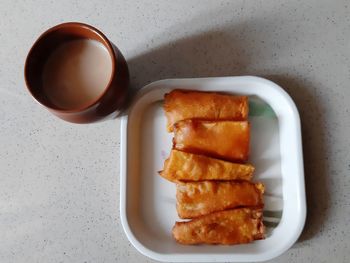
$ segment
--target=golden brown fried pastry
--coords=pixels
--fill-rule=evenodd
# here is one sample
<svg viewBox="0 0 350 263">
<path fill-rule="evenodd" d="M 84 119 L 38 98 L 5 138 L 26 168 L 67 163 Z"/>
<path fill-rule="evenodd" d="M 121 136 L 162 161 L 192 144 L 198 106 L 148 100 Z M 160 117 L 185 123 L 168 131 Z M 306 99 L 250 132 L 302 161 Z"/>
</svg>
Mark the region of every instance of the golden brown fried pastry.
<svg viewBox="0 0 350 263">
<path fill-rule="evenodd" d="M 175 123 L 174 130 L 173 147 L 178 150 L 199 154 L 207 155 L 211 157 L 232 161 L 247 161 L 249 152 L 250 130 L 250 124 L 246 121 L 237 122 L 233 121 L 213 121 L 191 120 L 186 120 Z"/>
<path fill-rule="evenodd" d="M 263 207 L 263 199 L 264 185 L 260 183 L 255 184 L 250 182 L 244 181 L 204 181 L 202 182 L 180 183 L 177 184 L 177 191 L 176 195 L 177 201 L 177 211 L 180 218 L 186 219 L 193 218 L 213 212 L 240 207 Z"/>
<path fill-rule="evenodd" d="M 169 93 L 165 94 L 164 109 L 168 121 L 167 125 L 167 129 L 169 132 L 173 131 L 173 125 L 180 120 L 191 119 L 214 120 L 233 120 L 240 121 L 247 120 L 248 114 L 248 98 L 245 96 L 236 96 L 210 92 L 187 91 L 181 90 L 174 90 Z"/>
<path fill-rule="evenodd" d="M 215 180 L 251 180 L 255 168 L 249 164 L 241 164 L 233 163 L 200 155 L 180 151 L 173 149 L 170 154 L 170 156 L 164 163 L 164 169 L 160 173 L 161 176 L 170 181 L 192 181 Z"/>
<path fill-rule="evenodd" d="M 197 244 L 223 244 L 227 245 L 247 243 L 264 238 L 264 226 L 262 222 L 262 211 L 259 209 L 241 208 L 237 209 L 221 211 L 200 217 L 187 222 L 176 222 L 172 231 L 173 235 L 177 242 L 188 245 Z"/>
</svg>

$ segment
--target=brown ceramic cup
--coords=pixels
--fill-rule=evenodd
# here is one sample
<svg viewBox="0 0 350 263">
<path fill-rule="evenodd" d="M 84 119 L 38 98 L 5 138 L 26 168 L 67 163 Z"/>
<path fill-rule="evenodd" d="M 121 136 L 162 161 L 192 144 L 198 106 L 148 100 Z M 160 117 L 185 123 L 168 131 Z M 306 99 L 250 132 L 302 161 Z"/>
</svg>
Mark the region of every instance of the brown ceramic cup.
<svg viewBox="0 0 350 263">
<path fill-rule="evenodd" d="M 25 63 L 24 75 L 27 87 L 34 99 L 55 115 L 64 120 L 75 123 L 89 123 L 108 118 L 113 118 L 119 115 L 125 105 L 127 99 L 129 79 L 129 73 L 127 64 L 122 54 L 115 45 L 108 40 L 105 35 L 95 28 L 86 24 L 74 22 L 61 24 L 49 29 L 41 35 L 30 50 Z M 73 107 L 69 109 L 63 109 L 59 107 L 52 101 L 48 97 L 44 92 L 42 80 L 44 66 L 48 58 L 56 48 L 66 42 L 80 39 L 90 39 L 95 40 L 101 43 L 107 48 L 112 60 L 112 73 L 108 84 L 100 96 L 91 103 L 82 107 Z"/>
</svg>

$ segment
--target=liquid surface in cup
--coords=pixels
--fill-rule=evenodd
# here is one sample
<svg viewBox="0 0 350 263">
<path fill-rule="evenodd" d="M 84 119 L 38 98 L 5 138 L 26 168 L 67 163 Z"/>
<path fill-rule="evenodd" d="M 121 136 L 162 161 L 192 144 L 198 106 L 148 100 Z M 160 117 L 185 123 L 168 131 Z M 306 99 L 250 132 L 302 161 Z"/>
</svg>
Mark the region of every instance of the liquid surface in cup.
<svg viewBox="0 0 350 263">
<path fill-rule="evenodd" d="M 56 49 L 49 57 L 44 67 L 43 74 L 43 89 L 50 101 L 57 106 L 63 109 L 75 109 L 83 107 L 95 101 L 103 92 L 107 86 L 111 77 L 112 71 L 112 59 L 106 47 L 98 41 L 92 40 L 74 40 L 63 44 Z"/>
</svg>

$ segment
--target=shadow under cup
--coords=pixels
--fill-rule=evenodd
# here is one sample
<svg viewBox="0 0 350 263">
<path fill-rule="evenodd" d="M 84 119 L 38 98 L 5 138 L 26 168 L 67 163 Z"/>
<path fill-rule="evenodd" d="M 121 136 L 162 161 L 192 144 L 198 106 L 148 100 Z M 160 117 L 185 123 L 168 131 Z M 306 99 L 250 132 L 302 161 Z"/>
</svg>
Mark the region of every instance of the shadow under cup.
<svg viewBox="0 0 350 263">
<path fill-rule="evenodd" d="M 125 106 L 127 98 L 129 81 L 129 73 L 127 64 L 122 54 L 100 31 L 93 27 L 85 24 L 72 22 L 58 25 L 44 32 L 34 44 L 27 57 L 25 64 L 25 79 L 27 87 L 32 96 L 42 105 L 55 115 L 64 120 L 75 123 L 88 123 L 98 121 L 108 117 L 111 118 L 118 116 Z M 52 101 L 48 97 L 43 88 L 43 72 L 45 64 L 52 53 L 62 44 L 73 40 L 96 40 L 106 47 L 112 60 L 112 72 L 109 82 L 101 94 L 92 102 L 81 107 L 66 109 L 60 108 Z"/>
</svg>

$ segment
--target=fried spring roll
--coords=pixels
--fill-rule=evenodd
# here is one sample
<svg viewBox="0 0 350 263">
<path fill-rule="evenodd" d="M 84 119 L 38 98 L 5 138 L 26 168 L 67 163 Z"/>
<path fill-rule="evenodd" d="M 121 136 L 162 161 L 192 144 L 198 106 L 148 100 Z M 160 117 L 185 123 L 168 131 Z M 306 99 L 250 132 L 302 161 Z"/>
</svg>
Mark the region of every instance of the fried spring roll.
<svg viewBox="0 0 350 263">
<path fill-rule="evenodd" d="M 222 244 L 227 245 L 249 243 L 254 240 L 263 239 L 264 237 L 264 226 L 262 222 L 262 211 L 259 209 L 239 208 L 241 209 L 226 210 L 217 212 L 194 219 L 188 222 L 176 222 L 172 232 L 174 237 L 178 243 L 190 245 L 197 244 Z"/>
<path fill-rule="evenodd" d="M 205 181 L 203 182 L 178 183 L 176 196 L 177 198 L 177 211 L 180 218 L 187 219 L 197 217 L 217 211 L 239 207 L 263 207 L 263 199 L 264 185 L 260 183 L 253 183 L 245 181 Z"/>
<path fill-rule="evenodd" d="M 169 132 L 173 131 L 173 125 L 180 120 L 191 119 L 214 120 L 231 120 L 240 121 L 247 120 L 248 114 L 248 98 L 245 96 L 236 96 L 210 92 L 187 91 L 181 90 L 174 90 L 165 95 L 164 108 L 167 119 L 167 129 Z"/>
<path fill-rule="evenodd" d="M 232 161 L 247 161 L 249 152 L 250 128 L 248 121 L 237 122 L 231 121 L 212 121 L 190 120 L 185 120 L 176 123 L 174 126 L 174 131 L 173 146 L 175 149 L 198 154 L 203 154 L 212 157 Z"/>
<path fill-rule="evenodd" d="M 183 152 L 173 149 L 170 154 L 170 156 L 164 163 L 164 170 L 159 172 L 161 176 L 170 181 L 192 181 L 215 180 L 251 180 L 255 168 L 249 164 L 241 164 L 233 163 L 195 154 Z"/>
</svg>

